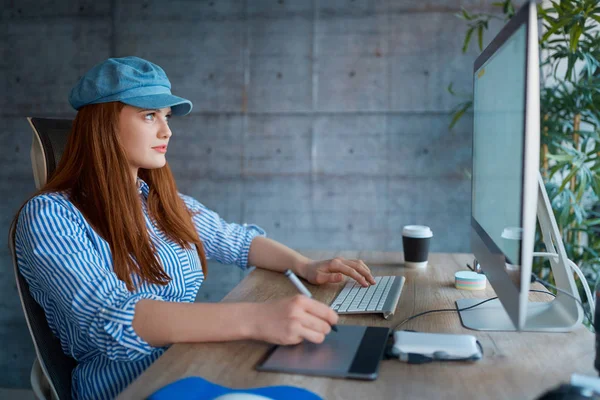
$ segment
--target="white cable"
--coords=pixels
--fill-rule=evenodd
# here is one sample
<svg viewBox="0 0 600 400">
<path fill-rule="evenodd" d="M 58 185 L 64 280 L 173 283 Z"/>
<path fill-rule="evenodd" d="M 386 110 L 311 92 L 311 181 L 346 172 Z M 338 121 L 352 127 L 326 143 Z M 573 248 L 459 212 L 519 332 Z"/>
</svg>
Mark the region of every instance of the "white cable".
<svg viewBox="0 0 600 400">
<path fill-rule="evenodd" d="M 567 259 L 568 263 L 571 268 L 578 276 L 582 283 L 588 302 L 592 315 L 595 315 L 595 302 L 593 301 L 593 297 L 588 283 L 579 267 L 571 260 Z M 535 257 L 546 257 L 559 258 L 558 254 L 553 253 L 541 252 L 534 252 L 533 255 Z"/>
<path fill-rule="evenodd" d="M 550 257 L 557 258 L 559 257 L 558 254 L 554 253 L 544 252 L 534 252 L 533 255 L 535 257 Z"/>
<path fill-rule="evenodd" d="M 595 303 L 594 303 L 590 288 L 588 283 L 579 267 L 573 261 L 569 260 L 568 261 L 571 267 L 579 277 L 581 281 L 584 288 L 590 309 L 592 315 L 595 315 Z"/>
</svg>

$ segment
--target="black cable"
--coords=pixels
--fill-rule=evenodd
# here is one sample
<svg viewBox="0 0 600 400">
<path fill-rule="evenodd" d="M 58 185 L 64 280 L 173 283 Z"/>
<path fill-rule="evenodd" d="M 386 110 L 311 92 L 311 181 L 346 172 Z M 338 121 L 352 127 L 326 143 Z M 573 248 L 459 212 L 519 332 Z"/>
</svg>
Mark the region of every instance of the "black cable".
<svg viewBox="0 0 600 400">
<path fill-rule="evenodd" d="M 546 281 L 540 278 L 532 272 L 532 278 L 533 280 L 538 282 L 545 286 L 553 289 L 577 301 L 577 302 L 581 307 L 583 311 L 585 316 L 588 320 L 590 324 L 590 326 L 593 326 L 593 319 L 586 308 L 584 306 L 580 299 L 579 299 L 567 292 L 561 289 L 560 289 Z"/>
<path fill-rule="evenodd" d="M 553 293 L 549 291 L 544 290 L 540 290 L 530 289 L 530 292 L 537 292 L 546 294 L 550 295 L 554 297 L 556 297 L 557 296 Z"/>
<path fill-rule="evenodd" d="M 393 328 L 394 331 L 401 327 L 403 325 L 411 320 L 423 315 L 436 312 L 460 312 L 468 310 L 476 307 L 489 301 L 497 299 L 499 297 L 494 297 L 485 300 L 474 305 L 460 309 L 452 308 L 454 309 L 443 309 L 431 310 L 419 313 L 408 318 L 399 323 L 396 327 Z M 552 293 L 548 291 L 538 290 L 531 289 L 530 292 L 538 292 L 548 294 L 552 296 L 557 297 Z"/>
<path fill-rule="evenodd" d="M 456 312 L 465 311 L 473 308 L 490 301 L 493 300 L 497 299 L 499 297 L 493 297 L 471 306 L 460 309 L 452 308 L 454 309 L 443 309 L 431 310 L 420 313 L 412 316 L 404 320 L 397 325 L 393 330 L 396 330 L 407 322 L 420 316 L 436 312 Z"/>
</svg>

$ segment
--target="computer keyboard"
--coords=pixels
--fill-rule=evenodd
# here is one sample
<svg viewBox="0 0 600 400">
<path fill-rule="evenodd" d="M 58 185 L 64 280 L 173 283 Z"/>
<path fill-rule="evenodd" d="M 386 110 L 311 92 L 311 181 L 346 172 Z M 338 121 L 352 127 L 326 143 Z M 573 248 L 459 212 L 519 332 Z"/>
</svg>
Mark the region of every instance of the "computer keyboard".
<svg viewBox="0 0 600 400">
<path fill-rule="evenodd" d="M 387 319 L 394 314 L 406 278 L 402 276 L 379 276 L 375 278 L 376 284 L 368 287 L 363 287 L 357 282 L 353 280 L 349 280 L 343 289 L 334 300 L 331 305 L 331 308 L 341 314 L 383 313 L 383 317 Z"/>
</svg>

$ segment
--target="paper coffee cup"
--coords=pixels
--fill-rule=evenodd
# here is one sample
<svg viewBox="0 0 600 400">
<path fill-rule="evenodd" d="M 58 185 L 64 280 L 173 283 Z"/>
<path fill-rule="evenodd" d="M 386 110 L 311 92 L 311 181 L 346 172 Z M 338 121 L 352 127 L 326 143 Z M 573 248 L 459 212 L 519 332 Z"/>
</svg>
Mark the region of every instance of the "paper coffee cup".
<svg viewBox="0 0 600 400">
<path fill-rule="evenodd" d="M 404 265 L 409 268 L 423 268 L 427 266 L 429 249 L 431 240 L 433 234 L 431 230 L 428 226 L 414 225 L 408 225 L 403 228 L 402 235 L 403 246 L 405 262 Z"/>
</svg>

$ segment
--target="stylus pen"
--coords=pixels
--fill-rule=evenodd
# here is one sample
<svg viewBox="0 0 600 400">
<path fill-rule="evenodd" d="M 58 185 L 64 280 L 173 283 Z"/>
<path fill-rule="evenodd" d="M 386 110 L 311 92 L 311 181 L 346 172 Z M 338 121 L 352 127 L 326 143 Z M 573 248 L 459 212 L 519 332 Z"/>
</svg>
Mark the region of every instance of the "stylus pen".
<svg viewBox="0 0 600 400">
<path fill-rule="evenodd" d="M 284 273 L 301 293 L 310 298 L 312 298 L 312 294 L 310 292 L 302 283 L 296 275 L 289 269 L 287 269 Z M 331 325 L 331 329 L 336 332 L 338 331 L 337 327 L 334 323 L 334 325 Z"/>
</svg>

